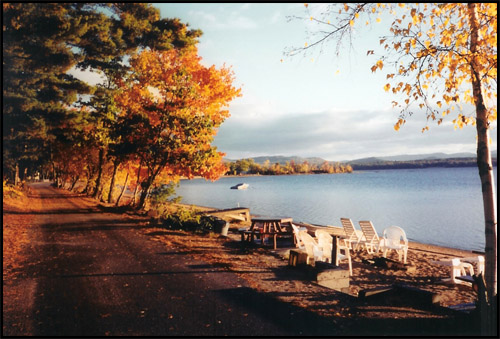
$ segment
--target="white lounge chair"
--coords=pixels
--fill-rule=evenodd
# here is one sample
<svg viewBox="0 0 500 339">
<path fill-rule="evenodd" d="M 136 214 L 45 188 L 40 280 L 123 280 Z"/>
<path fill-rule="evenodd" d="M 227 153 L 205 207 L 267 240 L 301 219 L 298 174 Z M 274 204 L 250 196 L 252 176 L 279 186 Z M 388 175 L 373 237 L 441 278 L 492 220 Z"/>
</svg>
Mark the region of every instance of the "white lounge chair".
<svg viewBox="0 0 500 339">
<path fill-rule="evenodd" d="M 451 259 L 443 259 L 434 261 L 430 261 L 433 262 L 431 263 L 451 268 L 450 269 L 450 277 L 448 278 L 442 279 L 443 282 L 466 285 L 471 286 L 473 278 L 472 277 L 474 274 L 474 269 L 472 264 L 462 261 L 463 258 L 453 258 Z M 468 277 L 470 281 L 465 281 L 457 278 L 460 277 Z"/>
<path fill-rule="evenodd" d="M 311 264 L 311 258 L 314 262 L 317 261 L 323 261 L 323 252 L 320 248 L 318 243 L 316 241 L 308 232 L 303 230 L 304 231 L 299 231 L 299 234 L 300 238 L 304 245 L 306 252 L 308 256 L 306 262 L 307 265 Z"/>
<path fill-rule="evenodd" d="M 456 278 L 458 277 L 469 276 L 471 277 L 475 274 L 474 273 L 473 265 L 469 263 L 463 262 L 458 258 L 453 258 L 452 260 L 451 279 L 450 279 L 453 283 L 458 284 L 465 284 L 470 285 L 472 284 L 458 279 Z"/>
<path fill-rule="evenodd" d="M 301 232 L 299 231 L 307 231 L 307 228 L 303 227 L 300 227 L 292 223 L 292 227 L 295 239 L 295 244 L 297 248 L 301 249 L 305 249 L 304 245 L 299 233 Z"/>
<path fill-rule="evenodd" d="M 351 219 L 347 218 L 341 218 L 341 221 L 345 235 L 345 239 L 343 239 L 345 243 L 350 249 L 357 250 L 358 247 L 363 240 L 362 231 L 358 230 L 356 230 L 353 223 Z"/>
<path fill-rule="evenodd" d="M 323 259 L 328 262 L 332 263 L 332 256 L 333 242 L 334 238 L 328 232 L 324 230 L 319 229 L 315 231 L 315 236 L 318 240 L 318 244 L 323 253 Z M 338 240 L 335 236 L 337 243 L 337 247 L 336 260 L 335 265 L 339 267 L 339 262 L 346 260 L 348 264 L 349 268 L 350 275 L 352 275 L 352 264 L 349 247 L 345 246 L 338 245 Z"/>
<path fill-rule="evenodd" d="M 397 251 L 399 258 L 400 262 L 403 256 L 404 260 L 402 262 L 406 264 L 407 260 L 408 242 L 405 231 L 401 228 L 397 226 L 391 226 L 383 230 L 383 235 L 382 240 L 380 244 L 380 248 L 383 253 L 383 257 L 386 257 L 388 252 L 391 250 Z"/>
<path fill-rule="evenodd" d="M 381 243 L 381 240 L 378 235 L 371 221 L 359 221 L 359 223 L 365 239 L 362 243 L 366 249 L 369 254 L 377 254 L 379 251 Z"/>
</svg>

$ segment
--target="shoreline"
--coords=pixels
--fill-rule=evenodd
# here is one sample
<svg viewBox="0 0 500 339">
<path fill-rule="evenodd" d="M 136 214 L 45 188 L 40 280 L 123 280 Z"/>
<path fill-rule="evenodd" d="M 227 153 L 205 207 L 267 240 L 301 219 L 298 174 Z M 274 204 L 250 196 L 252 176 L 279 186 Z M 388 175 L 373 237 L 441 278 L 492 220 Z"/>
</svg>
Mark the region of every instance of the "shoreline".
<svg viewBox="0 0 500 339">
<path fill-rule="evenodd" d="M 457 248 L 441 245 L 430 244 L 409 240 L 409 248 L 421 251 L 425 251 L 440 254 L 446 254 L 458 256 L 485 255 L 484 251 L 480 251 L 471 249 L 465 249 Z M 175 205 L 189 208 L 193 208 L 199 212 L 207 212 L 220 210 L 219 208 L 183 203 L 176 203 Z M 245 223 L 238 220 L 225 220 L 231 222 L 230 228 L 248 227 L 250 226 L 250 222 Z M 120 205 L 125 205 L 124 202 L 131 198 L 125 191 Z M 305 226 L 314 227 L 329 227 L 326 225 L 318 225 L 301 222 L 295 222 L 298 223 L 304 223 Z M 343 231 L 341 226 L 333 225 L 334 227 L 339 228 L 335 235 L 342 235 Z M 250 217 L 254 217 L 258 216 L 250 211 Z M 253 175 L 248 175 L 249 177 L 256 176 L 265 176 L 258 174 Z M 313 175 L 314 173 L 310 174 L 295 174 L 298 175 Z M 238 174 L 233 177 L 240 177 Z M 272 175 L 264 175 L 268 177 Z M 245 208 L 244 206 L 239 208 Z"/>
<path fill-rule="evenodd" d="M 468 257 L 466 256 L 481 255 L 485 256 L 485 252 L 469 249 L 469 250 L 445 246 L 441 245 L 429 244 L 408 240 L 409 249 L 419 251 L 427 252 L 435 254 Z M 325 227 L 332 231 L 332 234 L 339 235 L 343 235 L 343 228 L 340 226 L 317 225 L 300 222 L 296 222 L 296 223 L 306 227 L 310 230 L 314 230 L 314 228 L 320 228 Z M 212 207 L 189 204 L 181 203 L 177 203 L 176 205 L 194 209 L 200 212 L 207 212 L 207 214 L 212 211 L 217 211 L 221 209 Z M 222 218 L 230 222 L 230 229 L 237 229 L 241 227 L 249 227 L 251 222 L 244 222 L 237 220 L 229 220 L 232 218 Z M 250 213 L 250 218 L 258 216 L 257 215 Z"/>
</svg>

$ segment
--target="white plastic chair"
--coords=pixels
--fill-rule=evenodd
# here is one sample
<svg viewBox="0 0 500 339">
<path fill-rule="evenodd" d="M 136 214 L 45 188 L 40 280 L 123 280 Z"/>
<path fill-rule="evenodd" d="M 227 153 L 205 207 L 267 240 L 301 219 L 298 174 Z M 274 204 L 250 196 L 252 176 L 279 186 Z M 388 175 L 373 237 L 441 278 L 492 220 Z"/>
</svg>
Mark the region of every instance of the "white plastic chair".
<svg viewBox="0 0 500 339">
<path fill-rule="evenodd" d="M 380 242 L 380 246 L 383 253 L 383 257 L 386 257 L 388 252 L 391 250 L 397 251 L 399 258 L 400 262 L 403 256 L 404 260 L 402 262 L 406 264 L 407 260 L 408 242 L 405 231 L 401 228 L 397 226 L 391 226 L 383 230 L 382 242 Z"/>
<path fill-rule="evenodd" d="M 319 229 L 315 231 L 315 236 L 318 240 L 318 244 L 323 254 L 323 259 L 331 264 L 332 260 L 333 238 L 328 232 L 324 230 Z M 337 243 L 337 247 L 336 260 L 335 265 L 339 267 L 339 262 L 346 260 L 348 264 L 349 268 L 350 275 L 352 275 L 352 264 L 349 247 L 345 246 L 342 246 Z"/>
<path fill-rule="evenodd" d="M 474 274 L 474 270 L 472 264 L 464 262 L 461 262 L 460 258 L 454 258 L 451 260 L 452 264 L 451 275 L 450 279 L 452 283 L 458 284 L 462 284 L 471 285 L 471 283 L 456 279 L 459 276 L 468 276 L 472 277 Z M 467 270 L 468 272 L 470 274 L 467 274 Z"/>
<path fill-rule="evenodd" d="M 306 262 L 306 264 L 310 264 L 310 259 L 314 260 L 315 261 L 323 261 L 323 252 L 320 248 L 318 243 L 316 241 L 308 232 L 303 230 L 304 231 L 299 231 L 299 234 L 300 238 L 304 245 L 306 252 L 308 256 Z"/>
<path fill-rule="evenodd" d="M 360 234 L 361 231 L 355 229 L 354 225 L 351 219 L 347 218 L 340 218 L 346 238 L 344 240 L 345 243 L 350 249 L 357 250 L 358 246 L 362 243 L 362 238 L 363 238 Z"/>
<path fill-rule="evenodd" d="M 300 231 L 307 231 L 307 228 L 303 227 L 300 227 L 292 223 L 292 227 L 295 239 L 296 247 L 300 249 L 305 249 L 304 244 L 300 236 Z"/>
<path fill-rule="evenodd" d="M 365 238 L 362 242 L 366 249 L 369 254 L 377 254 L 379 251 L 381 243 L 381 239 L 379 237 L 371 221 L 359 221 L 360 226 Z"/>
<path fill-rule="evenodd" d="M 476 257 L 474 257 L 460 258 L 460 261 L 464 263 L 470 263 L 474 265 L 474 262 L 477 266 L 477 272 L 478 276 L 481 272 L 484 276 L 485 262 L 484 256 L 480 255 Z"/>
</svg>

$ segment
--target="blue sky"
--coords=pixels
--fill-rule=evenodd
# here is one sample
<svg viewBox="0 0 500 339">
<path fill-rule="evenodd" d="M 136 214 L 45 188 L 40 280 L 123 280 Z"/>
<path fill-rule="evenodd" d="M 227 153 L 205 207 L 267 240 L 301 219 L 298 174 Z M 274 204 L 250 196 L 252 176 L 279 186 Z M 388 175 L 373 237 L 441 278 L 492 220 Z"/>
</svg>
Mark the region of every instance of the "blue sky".
<svg viewBox="0 0 500 339">
<path fill-rule="evenodd" d="M 200 29 L 204 32 L 197 47 L 205 65 L 231 66 L 235 74 L 235 85 L 242 88 L 242 97 L 234 99 L 229 106 L 231 115 L 220 128 L 213 144 L 230 159 L 270 155 L 301 156 L 305 157 L 316 156 L 333 161 L 351 160 L 363 157 L 406 154 L 472 152 L 476 151 L 476 128 L 471 126 L 455 131 L 450 119 L 440 126 L 431 122 L 429 131 L 421 133 L 426 121 L 424 113 L 413 115 L 398 133 L 392 128 L 400 113 L 392 107 L 393 96 L 383 90 L 386 72 L 372 73 L 370 69 L 377 59 L 366 55 L 367 50 L 378 48 L 379 38 L 388 27 L 381 24 L 375 24 L 358 32 L 351 49 L 347 48 L 337 58 L 333 44 L 312 51 L 307 54 L 290 57 L 283 54 L 288 47 L 300 47 L 310 40 L 307 35 L 308 21 L 288 20 L 289 15 L 305 16 L 303 3 L 231 3 L 153 3 L 160 11 L 162 17 L 177 17 L 194 29 Z M 493 149 L 497 149 L 496 126 L 492 131 Z M 309 7 L 313 12 L 322 8 L 320 4 L 313 4 Z"/>
</svg>

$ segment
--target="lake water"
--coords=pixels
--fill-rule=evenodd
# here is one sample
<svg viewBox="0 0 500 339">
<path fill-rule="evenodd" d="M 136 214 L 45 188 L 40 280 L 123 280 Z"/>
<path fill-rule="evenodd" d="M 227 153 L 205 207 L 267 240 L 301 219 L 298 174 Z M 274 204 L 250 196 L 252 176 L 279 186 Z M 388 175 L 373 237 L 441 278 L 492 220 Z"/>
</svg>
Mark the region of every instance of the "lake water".
<svg viewBox="0 0 500 339">
<path fill-rule="evenodd" d="M 393 225 L 398 225 L 404 229 L 409 240 L 425 243 L 469 250 L 484 251 L 485 238 L 482 196 L 479 176 L 477 168 L 430 168 L 426 169 L 408 169 L 369 171 L 359 171 L 349 174 L 291 175 L 277 176 L 225 177 L 213 182 L 202 179 L 182 180 L 176 194 L 182 197 L 183 203 L 223 209 L 237 207 L 248 207 L 252 215 L 292 217 L 295 221 L 323 225 L 341 226 L 340 217 L 351 218 L 359 230 L 358 220 L 371 220 L 380 236 L 384 228 Z M 249 183 L 249 188 L 245 190 L 234 190 L 229 187 L 242 182 Z M 495 188 L 497 181 L 497 168 L 495 167 Z"/>
</svg>

